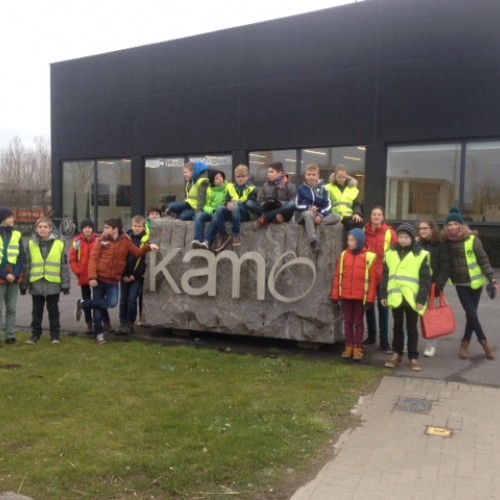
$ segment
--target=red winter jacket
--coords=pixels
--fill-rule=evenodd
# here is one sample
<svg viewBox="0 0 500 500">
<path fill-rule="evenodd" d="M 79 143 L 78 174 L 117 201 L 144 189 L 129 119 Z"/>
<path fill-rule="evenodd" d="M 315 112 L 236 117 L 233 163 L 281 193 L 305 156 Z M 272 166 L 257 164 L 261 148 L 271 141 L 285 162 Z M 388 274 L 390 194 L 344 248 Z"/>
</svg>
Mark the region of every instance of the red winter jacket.
<svg viewBox="0 0 500 500">
<path fill-rule="evenodd" d="M 367 250 L 365 246 L 359 253 L 355 254 L 349 249 L 344 252 L 339 259 L 331 295 L 332 300 L 339 300 L 346 299 L 363 301 L 365 294 L 365 271 L 367 263 Z M 377 256 L 370 268 L 369 275 L 369 285 L 366 303 L 374 303 L 376 296 L 376 266 Z M 344 255 L 344 259 L 342 277 L 340 275 L 342 260 L 342 255 Z"/>
<path fill-rule="evenodd" d="M 397 234 L 393 228 L 389 225 L 384 223 L 379 228 L 373 228 L 372 223 L 367 223 L 364 229 L 365 235 L 365 244 L 368 250 L 375 253 L 378 256 L 375 262 L 376 270 L 377 287 L 382 282 L 383 268 L 385 253 L 389 248 L 398 242 Z M 386 245 L 386 235 L 389 231 L 388 238 L 388 245 Z"/>
<path fill-rule="evenodd" d="M 77 277 L 79 286 L 89 286 L 88 269 L 88 265 L 91 252 L 100 236 L 99 234 L 93 233 L 89 242 L 82 233 L 75 238 L 72 244 L 69 255 L 69 260 L 70 266 L 73 272 Z"/>
</svg>

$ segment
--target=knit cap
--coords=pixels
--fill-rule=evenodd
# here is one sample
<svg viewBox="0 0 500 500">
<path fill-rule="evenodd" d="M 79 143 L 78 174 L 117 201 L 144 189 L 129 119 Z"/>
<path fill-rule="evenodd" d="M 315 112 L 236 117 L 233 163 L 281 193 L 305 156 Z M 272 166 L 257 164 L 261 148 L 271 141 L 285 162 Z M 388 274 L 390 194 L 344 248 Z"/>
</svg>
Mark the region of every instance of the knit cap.
<svg viewBox="0 0 500 500">
<path fill-rule="evenodd" d="M 225 173 L 221 171 L 212 169 L 209 169 L 208 172 L 208 176 L 210 183 L 211 186 L 214 186 L 214 181 L 215 177 L 217 174 L 221 174 L 223 178 L 224 181 L 225 179 Z"/>
<path fill-rule="evenodd" d="M 462 215 L 460 212 L 459 208 L 455 207 L 453 207 L 447 215 L 445 223 L 447 224 L 452 221 L 457 222 L 462 225 L 464 224 L 464 220 Z"/>
<path fill-rule="evenodd" d="M 365 244 L 365 235 L 362 229 L 358 228 L 354 228 L 348 232 L 348 235 L 352 235 L 355 239 L 357 244 L 356 245 L 355 253 L 356 253 L 360 252 L 363 248 Z"/>
<path fill-rule="evenodd" d="M 411 237 L 412 241 L 414 241 L 416 237 L 416 233 L 414 225 L 410 223 L 402 223 L 397 229 L 397 233 L 405 233 L 409 235 Z"/>
<path fill-rule="evenodd" d="M 3 221 L 12 215 L 13 215 L 13 211 L 9 208 L 5 207 L 0 207 L 0 224 L 4 222 Z"/>
<path fill-rule="evenodd" d="M 80 231 L 81 231 L 86 227 L 91 227 L 94 232 L 95 230 L 95 225 L 93 221 L 89 218 L 86 218 L 82 220 L 80 224 Z"/>
</svg>

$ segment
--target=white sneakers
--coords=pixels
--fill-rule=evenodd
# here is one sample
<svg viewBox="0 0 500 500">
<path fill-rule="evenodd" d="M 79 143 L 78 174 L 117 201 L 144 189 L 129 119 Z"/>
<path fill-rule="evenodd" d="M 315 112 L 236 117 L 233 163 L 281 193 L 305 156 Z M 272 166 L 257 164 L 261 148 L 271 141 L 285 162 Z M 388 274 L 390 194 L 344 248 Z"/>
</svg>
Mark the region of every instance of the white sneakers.
<svg viewBox="0 0 500 500">
<path fill-rule="evenodd" d="M 428 344 L 425 349 L 424 354 L 425 357 L 432 357 L 435 355 L 436 351 L 436 347 Z"/>
</svg>

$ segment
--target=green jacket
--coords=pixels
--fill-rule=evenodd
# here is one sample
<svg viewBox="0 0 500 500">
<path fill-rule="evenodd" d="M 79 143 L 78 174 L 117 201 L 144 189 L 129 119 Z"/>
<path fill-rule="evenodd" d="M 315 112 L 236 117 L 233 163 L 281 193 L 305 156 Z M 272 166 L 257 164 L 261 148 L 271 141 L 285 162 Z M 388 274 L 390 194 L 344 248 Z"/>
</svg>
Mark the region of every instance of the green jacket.
<svg viewBox="0 0 500 500">
<path fill-rule="evenodd" d="M 216 209 L 220 206 L 225 205 L 226 199 L 228 182 L 224 181 L 223 185 L 219 186 L 211 186 L 207 188 L 206 202 L 203 209 L 205 213 L 209 215 L 213 215 Z"/>
</svg>

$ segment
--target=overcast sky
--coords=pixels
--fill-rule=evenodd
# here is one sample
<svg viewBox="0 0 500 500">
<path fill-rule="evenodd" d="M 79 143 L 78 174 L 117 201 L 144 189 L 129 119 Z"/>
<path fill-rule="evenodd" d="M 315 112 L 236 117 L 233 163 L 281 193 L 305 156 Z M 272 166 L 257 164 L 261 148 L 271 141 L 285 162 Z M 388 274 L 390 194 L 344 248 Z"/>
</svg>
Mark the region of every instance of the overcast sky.
<svg viewBox="0 0 500 500">
<path fill-rule="evenodd" d="M 4 148 L 15 135 L 20 136 L 26 145 L 31 145 L 34 137 L 42 135 L 50 140 L 50 63 L 204 33 L 302 13 L 354 2 L 354 0 L 272 0 L 245 2 L 234 0 L 196 0 L 191 2 L 175 0 L 143 0 L 139 1 L 121 0 L 17 0 L 3 2 L 1 9 L 0 48 L 2 68 L 0 74 L 0 148 Z"/>
</svg>

